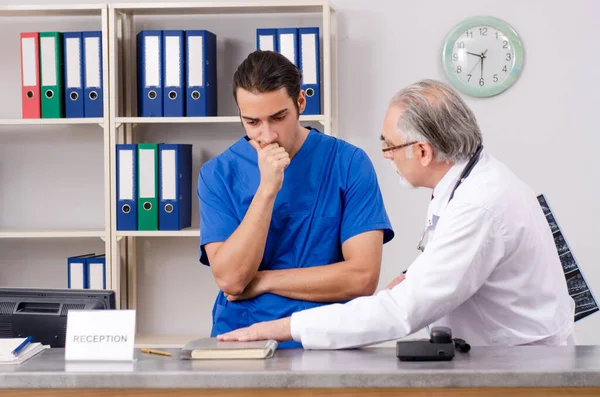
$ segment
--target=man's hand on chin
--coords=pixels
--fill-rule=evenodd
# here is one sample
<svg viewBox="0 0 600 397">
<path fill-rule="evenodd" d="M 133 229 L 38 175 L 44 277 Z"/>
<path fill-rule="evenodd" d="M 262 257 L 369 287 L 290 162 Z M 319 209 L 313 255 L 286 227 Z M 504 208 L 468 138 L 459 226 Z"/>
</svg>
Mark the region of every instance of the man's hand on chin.
<svg viewBox="0 0 600 397">
<path fill-rule="evenodd" d="M 217 336 L 218 340 L 225 341 L 253 341 L 273 339 L 280 342 L 290 340 L 292 339 L 291 332 L 291 317 L 286 317 L 286 318 L 265 322 L 258 323 L 246 328 L 242 328 Z"/>
</svg>

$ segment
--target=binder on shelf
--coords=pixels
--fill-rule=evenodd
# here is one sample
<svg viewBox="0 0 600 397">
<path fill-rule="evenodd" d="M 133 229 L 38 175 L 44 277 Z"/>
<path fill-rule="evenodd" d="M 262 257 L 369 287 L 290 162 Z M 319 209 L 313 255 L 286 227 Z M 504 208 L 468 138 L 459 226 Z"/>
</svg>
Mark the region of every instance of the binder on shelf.
<svg viewBox="0 0 600 397">
<path fill-rule="evenodd" d="M 158 144 L 138 144 L 138 177 L 139 181 L 138 196 L 138 230 L 158 230 Z"/>
<path fill-rule="evenodd" d="M 63 78 L 63 56 L 62 33 L 58 32 L 40 32 L 40 58 L 41 80 L 41 118 L 60 118 L 64 117 L 64 97 L 63 93 L 64 89 Z"/>
<path fill-rule="evenodd" d="M 185 32 L 186 43 L 185 47 L 186 55 L 185 61 L 186 65 L 186 116 L 191 117 L 205 117 L 217 115 L 217 86 L 216 53 L 216 36 L 212 32 L 205 30 L 190 30 Z"/>
<path fill-rule="evenodd" d="M 40 86 L 39 76 L 40 72 L 39 47 L 39 32 L 24 32 L 20 34 L 21 62 L 22 109 L 22 118 L 26 119 L 41 118 L 41 109 Z"/>
<path fill-rule="evenodd" d="M 184 30 L 165 30 L 163 33 L 163 50 L 164 52 L 162 69 L 163 73 L 163 113 L 165 117 L 185 117 L 185 109 L 184 105 L 185 95 L 183 85 L 185 65 L 184 56 Z"/>
<path fill-rule="evenodd" d="M 95 253 L 81 255 L 69 257 L 67 260 L 67 269 L 68 289 L 83 289 L 87 288 L 87 259 L 91 257 L 95 256 Z"/>
<path fill-rule="evenodd" d="M 84 112 L 83 77 L 83 53 L 82 32 L 65 32 L 63 35 L 64 61 L 64 77 L 65 87 L 64 91 L 65 105 L 65 118 L 84 118 Z"/>
<path fill-rule="evenodd" d="M 105 256 L 103 253 L 102 255 L 98 255 L 87 258 L 86 262 L 87 262 L 87 288 L 94 290 L 101 290 L 106 289 L 106 261 Z"/>
<path fill-rule="evenodd" d="M 117 230 L 137 230 L 138 214 L 138 200 L 137 196 L 138 180 L 137 144 L 116 144 L 116 178 L 117 222 Z"/>
<path fill-rule="evenodd" d="M 137 34 L 138 82 L 138 117 L 163 117 L 163 106 L 162 59 L 163 57 L 162 44 L 163 31 L 159 30 L 144 30 Z"/>
<path fill-rule="evenodd" d="M 280 53 L 290 60 L 293 63 L 297 66 L 299 66 L 298 45 L 298 28 L 281 28 L 277 30 L 277 45 Z"/>
<path fill-rule="evenodd" d="M 302 72 L 302 76 L 301 89 L 304 90 L 306 98 L 306 106 L 303 114 L 308 115 L 316 115 L 321 114 L 321 85 L 320 62 L 320 48 L 319 27 L 306 27 L 304 28 L 298 28 L 299 46 L 299 67 Z"/>
<path fill-rule="evenodd" d="M 159 203 L 159 230 L 180 230 L 187 227 L 191 227 L 192 199 L 192 145 L 188 144 L 159 144 L 159 157 L 160 171 L 159 180 L 160 184 Z"/>
<path fill-rule="evenodd" d="M 256 30 L 256 49 L 264 51 L 272 51 L 279 52 L 278 46 L 277 37 L 277 29 L 260 28 Z"/>
<path fill-rule="evenodd" d="M 104 111 L 103 102 L 103 70 L 102 47 L 102 31 L 88 31 L 82 33 L 83 43 L 83 54 L 85 75 L 84 96 L 84 109 L 85 117 L 93 117 L 98 118 L 103 117 Z"/>
</svg>

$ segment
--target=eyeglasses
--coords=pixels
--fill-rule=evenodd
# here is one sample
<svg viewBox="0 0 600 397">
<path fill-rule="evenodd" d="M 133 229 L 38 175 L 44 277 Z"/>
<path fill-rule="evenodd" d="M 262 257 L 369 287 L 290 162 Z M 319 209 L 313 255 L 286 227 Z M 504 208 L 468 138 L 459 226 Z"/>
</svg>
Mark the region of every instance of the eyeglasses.
<svg viewBox="0 0 600 397">
<path fill-rule="evenodd" d="M 399 145 L 388 147 L 386 147 L 382 148 L 382 153 L 383 151 L 384 156 L 389 157 L 393 154 L 391 152 L 394 150 L 399 149 L 418 143 L 418 141 L 413 141 L 411 142 L 410 142 Z"/>
<path fill-rule="evenodd" d="M 382 148 L 382 152 L 384 153 L 397 149 L 399 149 L 418 143 L 418 141 L 415 141 L 411 142 L 399 145 L 388 147 L 386 147 Z"/>
</svg>

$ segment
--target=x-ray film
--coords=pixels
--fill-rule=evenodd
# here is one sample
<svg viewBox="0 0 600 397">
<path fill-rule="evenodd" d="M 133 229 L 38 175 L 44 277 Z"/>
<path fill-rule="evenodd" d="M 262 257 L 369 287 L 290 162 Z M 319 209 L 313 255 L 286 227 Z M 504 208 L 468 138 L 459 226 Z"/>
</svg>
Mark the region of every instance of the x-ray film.
<svg viewBox="0 0 600 397">
<path fill-rule="evenodd" d="M 577 262 L 568 245 L 568 244 L 544 195 L 539 195 L 537 198 L 545 216 L 553 235 L 556 247 L 565 276 L 569 293 L 576 305 L 575 312 L 575 322 L 591 314 L 600 310 L 591 291 L 580 270 Z"/>
</svg>

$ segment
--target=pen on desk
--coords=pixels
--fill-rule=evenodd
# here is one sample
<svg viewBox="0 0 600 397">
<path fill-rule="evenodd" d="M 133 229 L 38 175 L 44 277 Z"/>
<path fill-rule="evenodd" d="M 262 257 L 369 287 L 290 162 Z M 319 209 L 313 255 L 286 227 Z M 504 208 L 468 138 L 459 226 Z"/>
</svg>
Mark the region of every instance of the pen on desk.
<svg viewBox="0 0 600 397">
<path fill-rule="evenodd" d="M 25 339 L 25 340 L 11 352 L 13 356 L 17 357 L 19 353 L 26 347 L 27 347 L 32 340 L 32 337 L 30 336 L 26 338 Z"/>
<path fill-rule="evenodd" d="M 166 356 L 172 356 L 172 353 L 164 351 L 146 348 L 143 348 L 142 347 L 141 352 L 150 354 L 154 354 Z"/>
</svg>

